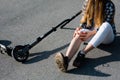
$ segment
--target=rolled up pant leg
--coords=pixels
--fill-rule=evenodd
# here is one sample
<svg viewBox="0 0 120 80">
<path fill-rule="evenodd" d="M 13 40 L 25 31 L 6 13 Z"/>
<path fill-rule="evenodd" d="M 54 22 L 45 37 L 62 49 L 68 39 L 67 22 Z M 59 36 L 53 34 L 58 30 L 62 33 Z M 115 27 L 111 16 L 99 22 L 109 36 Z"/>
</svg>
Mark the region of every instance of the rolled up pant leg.
<svg viewBox="0 0 120 80">
<path fill-rule="evenodd" d="M 107 44 L 111 43 L 114 39 L 114 34 L 111 26 L 108 22 L 104 22 L 101 26 L 97 32 L 89 42 L 88 44 L 91 44 L 95 47 L 99 46 L 102 42 L 102 44 Z"/>
</svg>

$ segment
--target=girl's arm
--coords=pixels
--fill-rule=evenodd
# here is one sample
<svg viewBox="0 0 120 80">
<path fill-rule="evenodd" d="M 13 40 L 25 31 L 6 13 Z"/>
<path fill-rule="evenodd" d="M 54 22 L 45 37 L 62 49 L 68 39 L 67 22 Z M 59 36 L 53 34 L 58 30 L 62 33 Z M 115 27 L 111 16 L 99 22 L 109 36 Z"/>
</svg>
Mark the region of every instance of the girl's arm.
<svg viewBox="0 0 120 80">
<path fill-rule="evenodd" d="M 110 1 L 107 3 L 106 2 L 105 9 L 105 21 L 109 22 L 111 24 L 114 18 L 115 12 L 115 8 L 114 4 Z"/>
</svg>

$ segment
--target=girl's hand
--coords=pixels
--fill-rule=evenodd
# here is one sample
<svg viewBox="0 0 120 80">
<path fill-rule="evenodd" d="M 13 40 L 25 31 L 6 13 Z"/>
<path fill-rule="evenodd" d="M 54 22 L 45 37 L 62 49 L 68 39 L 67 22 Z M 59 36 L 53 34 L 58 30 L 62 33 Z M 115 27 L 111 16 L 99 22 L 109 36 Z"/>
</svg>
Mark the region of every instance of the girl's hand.
<svg viewBox="0 0 120 80">
<path fill-rule="evenodd" d="M 81 41 L 86 41 L 88 36 L 88 32 L 82 32 L 81 31 L 80 36 Z"/>
<path fill-rule="evenodd" d="M 80 32 L 80 29 L 82 28 L 79 27 L 78 26 L 74 32 L 73 37 L 74 37 L 78 34 L 79 36 Z"/>
<path fill-rule="evenodd" d="M 84 32 L 83 34 L 83 31 L 80 35 L 80 39 L 83 41 L 86 41 L 87 40 L 92 36 L 96 34 L 96 31 L 94 30 L 92 31 Z"/>
</svg>

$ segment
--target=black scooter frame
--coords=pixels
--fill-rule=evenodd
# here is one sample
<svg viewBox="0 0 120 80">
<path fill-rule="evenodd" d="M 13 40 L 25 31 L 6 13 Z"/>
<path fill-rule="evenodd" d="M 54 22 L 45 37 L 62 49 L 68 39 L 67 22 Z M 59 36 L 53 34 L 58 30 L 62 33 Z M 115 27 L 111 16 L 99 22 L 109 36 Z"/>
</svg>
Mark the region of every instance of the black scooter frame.
<svg viewBox="0 0 120 80">
<path fill-rule="evenodd" d="M 23 45 L 18 45 L 14 47 L 16 48 L 13 48 L 12 55 L 16 61 L 21 62 L 25 62 L 29 56 L 29 50 L 32 48 L 45 38 L 53 32 L 58 30 L 57 29 L 59 26 L 61 29 L 70 22 L 74 19 L 79 15 L 81 14 L 82 10 L 79 11 L 79 12 L 70 18 L 68 19 L 66 19 L 59 24 L 55 27 L 52 27 L 52 29 L 48 31 L 48 32 L 41 36 L 36 39 L 36 41 L 31 44 Z"/>
</svg>

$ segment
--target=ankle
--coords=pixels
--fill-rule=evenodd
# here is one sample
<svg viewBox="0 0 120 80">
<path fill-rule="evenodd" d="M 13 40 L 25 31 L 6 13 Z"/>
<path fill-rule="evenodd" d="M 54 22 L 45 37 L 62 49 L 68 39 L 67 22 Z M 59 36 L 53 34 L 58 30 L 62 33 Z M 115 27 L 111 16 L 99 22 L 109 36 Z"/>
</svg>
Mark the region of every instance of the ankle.
<svg viewBox="0 0 120 80">
<path fill-rule="evenodd" d="M 85 56 L 86 52 L 82 50 L 81 49 L 79 53 L 82 54 L 84 54 Z"/>
<path fill-rule="evenodd" d="M 69 64 L 70 60 L 68 56 L 65 56 L 66 61 L 67 61 Z"/>
</svg>

